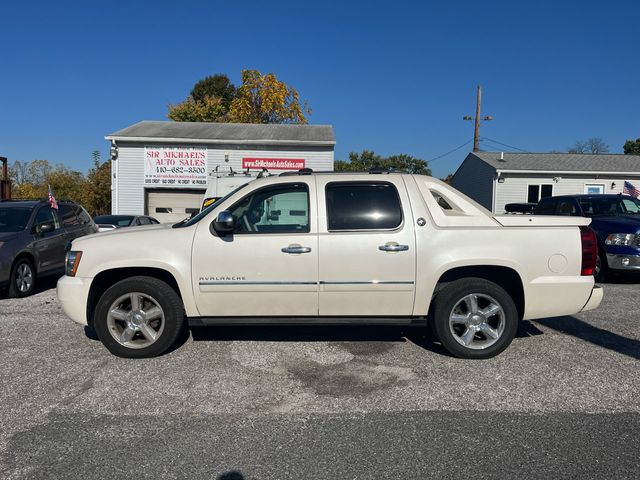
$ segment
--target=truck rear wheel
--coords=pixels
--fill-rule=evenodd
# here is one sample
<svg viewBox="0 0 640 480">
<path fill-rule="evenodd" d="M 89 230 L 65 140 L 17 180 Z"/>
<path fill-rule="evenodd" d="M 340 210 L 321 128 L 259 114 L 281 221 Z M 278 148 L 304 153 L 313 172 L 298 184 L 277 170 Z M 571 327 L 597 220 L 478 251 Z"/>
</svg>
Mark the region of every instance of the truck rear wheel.
<svg viewBox="0 0 640 480">
<path fill-rule="evenodd" d="M 479 278 L 465 278 L 450 283 L 439 292 L 434 300 L 432 324 L 434 332 L 446 350 L 456 357 L 472 359 L 486 359 L 496 356 L 509 346 L 517 331 L 518 315 L 514 301 L 506 291 L 495 283 Z"/>
<path fill-rule="evenodd" d="M 167 351 L 175 342 L 186 327 L 183 304 L 177 293 L 166 283 L 153 277 L 137 276 L 120 281 L 108 289 L 99 299 L 94 316 L 94 327 L 99 339 L 113 355 L 128 358 L 147 358 L 159 355 Z"/>
</svg>

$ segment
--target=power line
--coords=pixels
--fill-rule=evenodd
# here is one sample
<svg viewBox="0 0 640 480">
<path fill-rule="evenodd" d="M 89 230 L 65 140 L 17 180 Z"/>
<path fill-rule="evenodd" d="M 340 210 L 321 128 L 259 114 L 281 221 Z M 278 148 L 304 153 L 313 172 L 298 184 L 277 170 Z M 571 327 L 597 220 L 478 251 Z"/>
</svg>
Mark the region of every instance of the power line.
<svg viewBox="0 0 640 480">
<path fill-rule="evenodd" d="M 510 148 L 516 150 L 523 152 L 528 153 L 528 150 L 521 149 L 517 147 L 506 144 L 499 141 L 493 140 L 487 137 L 483 137 L 485 136 L 481 137 L 481 141 L 483 140 L 487 140 L 494 143 Z"/>
<path fill-rule="evenodd" d="M 443 154 L 428 160 L 429 164 L 448 155 L 462 148 L 472 142 L 473 142 L 473 139 L 471 139 L 457 147 Z"/>
</svg>

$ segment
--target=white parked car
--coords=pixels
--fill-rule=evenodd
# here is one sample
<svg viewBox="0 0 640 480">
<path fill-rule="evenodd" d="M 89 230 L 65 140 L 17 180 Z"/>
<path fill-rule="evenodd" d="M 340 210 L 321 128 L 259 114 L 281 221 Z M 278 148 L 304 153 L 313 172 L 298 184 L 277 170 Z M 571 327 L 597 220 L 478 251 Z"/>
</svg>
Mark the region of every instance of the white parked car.
<svg viewBox="0 0 640 480">
<path fill-rule="evenodd" d="M 148 357 L 164 353 L 188 326 L 265 324 L 404 324 L 420 326 L 430 322 L 438 339 L 451 354 L 465 358 L 489 358 L 503 351 L 514 338 L 519 320 L 573 314 L 598 307 L 603 294 L 592 278 L 598 248 L 588 218 L 570 217 L 494 215 L 443 182 L 427 176 L 403 174 L 331 174 L 302 172 L 258 179 L 243 185 L 193 218 L 174 225 L 159 225 L 138 229 L 123 229 L 74 240 L 66 261 L 66 275 L 58 281 L 58 296 L 66 314 L 79 324 L 93 325 L 101 341 L 115 355 L 126 357 Z"/>
</svg>

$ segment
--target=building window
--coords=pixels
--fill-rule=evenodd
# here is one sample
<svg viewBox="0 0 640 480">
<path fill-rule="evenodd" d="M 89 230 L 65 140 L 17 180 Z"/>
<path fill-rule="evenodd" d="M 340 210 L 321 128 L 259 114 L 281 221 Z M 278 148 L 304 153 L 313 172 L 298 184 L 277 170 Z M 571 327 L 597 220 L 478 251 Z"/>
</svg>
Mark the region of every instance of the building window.
<svg viewBox="0 0 640 480">
<path fill-rule="evenodd" d="M 528 192 L 527 201 L 530 203 L 537 203 L 543 198 L 551 197 L 553 194 L 553 184 L 534 184 L 528 186 Z"/>
<path fill-rule="evenodd" d="M 584 193 L 587 194 L 604 194 L 604 184 L 585 184 L 584 189 Z"/>
</svg>

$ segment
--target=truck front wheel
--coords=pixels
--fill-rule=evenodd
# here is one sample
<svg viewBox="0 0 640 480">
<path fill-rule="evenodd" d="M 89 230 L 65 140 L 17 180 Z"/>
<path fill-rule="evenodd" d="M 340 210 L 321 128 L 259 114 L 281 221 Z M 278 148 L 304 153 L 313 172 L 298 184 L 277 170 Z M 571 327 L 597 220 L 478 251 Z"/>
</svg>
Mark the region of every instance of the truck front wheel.
<svg viewBox="0 0 640 480">
<path fill-rule="evenodd" d="M 452 282 L 439 291 L 434 301 L 432 324 L 434 332 L 446 350 L 456 357 L 472 359 L 487 359 L 497 355 L 507 348 L 513 339 L 517 330 L 518 314 L 514 301 L 505 290 L 493 282 L 479 278 L 466 278 Z"/>
<path fill-rule="evenodd" d="M 105 291 L 98 302 L 94 317 L 94 326 L 99 339 L 113 355 L 128 358 L 147 358 L 159 355 L 167 351 L 175 342 L 186 327 L 183 304 L 175 290 L 161 280 L 152 277 L 136 276 L 118 282 Z"/>
</svg>

